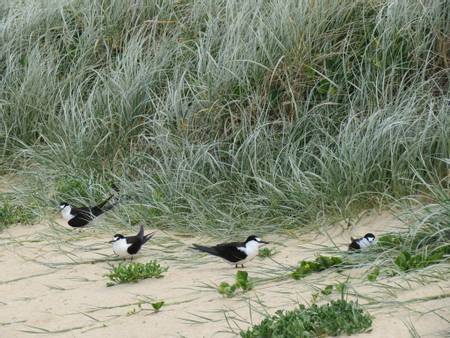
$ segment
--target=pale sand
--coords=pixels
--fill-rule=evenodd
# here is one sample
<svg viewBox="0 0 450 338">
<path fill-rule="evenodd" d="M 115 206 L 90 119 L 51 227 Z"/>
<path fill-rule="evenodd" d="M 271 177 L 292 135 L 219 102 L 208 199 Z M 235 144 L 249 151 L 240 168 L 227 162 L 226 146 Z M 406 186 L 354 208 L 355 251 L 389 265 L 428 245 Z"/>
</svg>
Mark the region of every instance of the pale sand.
<svg viewBox="0 0 450 338">
<path fill-rule="evenodd" d="M 250 322 L 259 323 L 264 306 L 272 314 L 279 308 L 292 309 L 298 303 L 309 303 L 315 288 L 347 279 L 341 274 L 325 272 L 296 281 L 289 279 L 258 284 L 253 291 L 227 299 L 206 286 L 233 281 L 236 269 L 218 259 L 193 252 L 187 248 L 192 242 L 211 243 L 218 241 L 206 237 L 194 238 L 158 231 L 155 236 L 143 249 L 136 261 L 145 262 L 150 259 L 156 259 L 170 270 L 160 279 L 148 279 L 135 284 L 106 287 L 107 278 L 103 276 L 109 269 L 109 264 L 118 264 L 116 260 L 108 263 L 102 260 L 115 258 L 107 242 L 118 229 L 104 226 L 102 219 L 89 228 L 80 231 L 67 228 L 59 218 L 59 224 L 50 225 L 14 226 L 0 233 L 0 262 L 3 270 L 0 279 L 0 337 L 48 336 L 69 337 L 235 337 L 239 327 L 248 328 Z M 450 287 L 449 280 L 428 281 L 424 284 L 415 281 L 406 282 L 401 278 L 384 279 L 379 283 L 371 283 L 359 277 L 362 271 L 351 271 L 353 277 L 350 281 L 356 290 L 386 304 L 368 305 L 369 312 L 374 316 L 373 331 L 356 337 L 410 337 L 406 323 L 412 323 L 422 337 L 437 337 L 450 332 L 450 298 L 423 301 L 413 301 L 421 298 L 448 294 Z M 330 238 L 344 251 L 350 236 L 361 235 L 368 231 L 379 234 L 399 227 L 401 223 L 387 213 L 366 216 L 350 231 L 336 225 L 326 234 L 291 234 L 264 236 L 278 252 L 273 260 L 257 258 L 246 265 L 246 269 L 251 277 L 273 277 L 282 273 L 283 265 L 295 265 L 299 260 L 313 258 L 318 249 L 332 245 Z M 164 299 L 166 304 L 158 314 L 151 311 L 148 301 Z M 143 311 L 135 304 L 142 298 L 148 302 L 142 306 Z M 409 304 L 396 305 L 395 301 L 403 301 L 412 300 Z M 363 298 L 360 303 L 368 303 Z"/>
</svg>

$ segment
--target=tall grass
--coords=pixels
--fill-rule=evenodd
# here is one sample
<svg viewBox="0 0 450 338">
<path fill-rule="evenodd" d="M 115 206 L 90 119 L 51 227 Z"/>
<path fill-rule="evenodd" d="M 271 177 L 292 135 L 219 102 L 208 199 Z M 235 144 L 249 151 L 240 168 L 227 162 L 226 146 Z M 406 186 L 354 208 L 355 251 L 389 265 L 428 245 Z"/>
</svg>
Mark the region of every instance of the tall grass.
<svg viewBox="0 0 450 338">
<path fill-rule="evenodd" d="M 341 217 L 383 201 L 388 196 L 397 197 L 418 192 L 424 183 L 416 178 L 418 172 L 438 181 L 447 175 L 450 144 L 448 25 L 449 4 L 445 0 L 429 1 L 335 0 L 331 1 L 251 0 L 242 2 L 197 0 L 131 1 L 109 0 L 22 1 L 8 0 L 0 4 L 0 169 L 4 172 L 19 171 L 38 181 L 38 188 L 58 199 L 57 182 L 76 179 L 82 182 L 96 182 L 102 190 L 112 178 L 119 182 L 126 198 L 116 216 L 131 222 L 142 218 L 161 225 L 232 231 L 246 227 L 301 226 L 321 218 L 324 213 Z M 77 197 L 83 198 L 98 195 L 98 191 Z"/>
</svg>

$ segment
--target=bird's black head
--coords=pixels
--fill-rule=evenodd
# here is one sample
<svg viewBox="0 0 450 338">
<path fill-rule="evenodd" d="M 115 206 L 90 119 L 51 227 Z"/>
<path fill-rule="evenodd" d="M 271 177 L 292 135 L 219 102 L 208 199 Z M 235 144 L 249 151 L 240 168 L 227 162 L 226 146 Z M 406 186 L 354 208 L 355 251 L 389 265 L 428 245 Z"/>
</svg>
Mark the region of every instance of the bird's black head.
<svg viewBox="0 0 450 338">
<path fill-rule="evenodd" d="M 114 238 L 108 243 L 112 243 L 124 238 L 126 237 L 121 234 L 116 234 L 112 237 Z"/>
<path fill-rule="evenodd" d="M 261 244 L 267 244 L 270 242 L 263 241 L 258 237 L 254 235 L 252 235 L 248 237 L 245 242 L 246 243 L 253 241 L 254 241 Z"/>
<path fill-rule="evenodd" d="M 375 239 L 375 235 L 371 233 L 367 233 L 364 237 L 365 238 L 370 242 L 374 241 Z"/>
<path fill-rule="evenodd" d="M 70 205 L 66 202 L 61 202 L 59 206 L 61 211 L 63 209 L 66 207 Z"/>
</svg>

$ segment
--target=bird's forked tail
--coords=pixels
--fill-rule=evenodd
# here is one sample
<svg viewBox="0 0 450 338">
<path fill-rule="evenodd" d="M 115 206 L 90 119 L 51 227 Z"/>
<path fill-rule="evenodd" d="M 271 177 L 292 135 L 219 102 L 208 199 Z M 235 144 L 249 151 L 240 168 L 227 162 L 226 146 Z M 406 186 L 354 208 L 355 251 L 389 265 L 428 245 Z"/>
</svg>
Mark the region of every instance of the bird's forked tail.
<svg viewBox="0 0 450 338">
<path fill-rule="evenodd" d="M 203 252 L 204 252 L 217 256 L 218 254 L 216 250 L 214 248 L 205 246 L 198 245 L 196 244 L 192 244 L 194 245 L 190 248 Z"/>
</svg>

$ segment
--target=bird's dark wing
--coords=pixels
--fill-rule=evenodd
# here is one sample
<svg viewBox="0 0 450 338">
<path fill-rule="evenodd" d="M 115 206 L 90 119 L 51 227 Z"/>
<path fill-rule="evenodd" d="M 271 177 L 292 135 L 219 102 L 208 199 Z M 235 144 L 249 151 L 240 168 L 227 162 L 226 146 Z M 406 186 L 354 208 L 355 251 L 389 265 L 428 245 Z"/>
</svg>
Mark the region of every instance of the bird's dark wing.
<svg viewBox="0 0 450 338">
<path fill-rule="evenodd" d="M 127 236 L 126 238 L 127 244 L 132 244 L 128 247 L 127 252 L 132 255 L 137 253 L 140 249 L 142 245 L 142 242 L 139 237 L 135 236 Z"/>
<path fill-rule="evenodd" d="M 68 224 L 73 227 L 82 227 L 86 225 L 91 221 L 92 217 L 88 215 L 80 214 L 80 215 L 75 217 L 68 221 Z"/>
<path fill-rule="evenodd" d="M 246 258 L 247 256 L 248 255 L 244 252 L 238 249 L 238 247 L 245 247 L 245 243 L 233 242 L 235 243 L 230 243 L 220 244 L 213 247 L 216 252 L 217 252 L 217 256 L 219 256 L 229 261 L 234 263 L 242 260 Z"/>
<path fill-rule="evenodd" d="M 91 220 L 95 217 L 101 215 L 103 212 L 103 210 L 95 206 L 93 207 L 86 207 L 72 208 L 71 210 L 71 214 L 78 216 L 81 216 L 85 218 L 89 218 Z"/>
<path fill-rule="evenodd" d="M 360 238 L 358 239 L 353 239 L 352 237 L 351 243 L 349 245 L 349 250 L 358 250 L 360 249 L 360 245 L 359 244 Z"/>
</svg>

